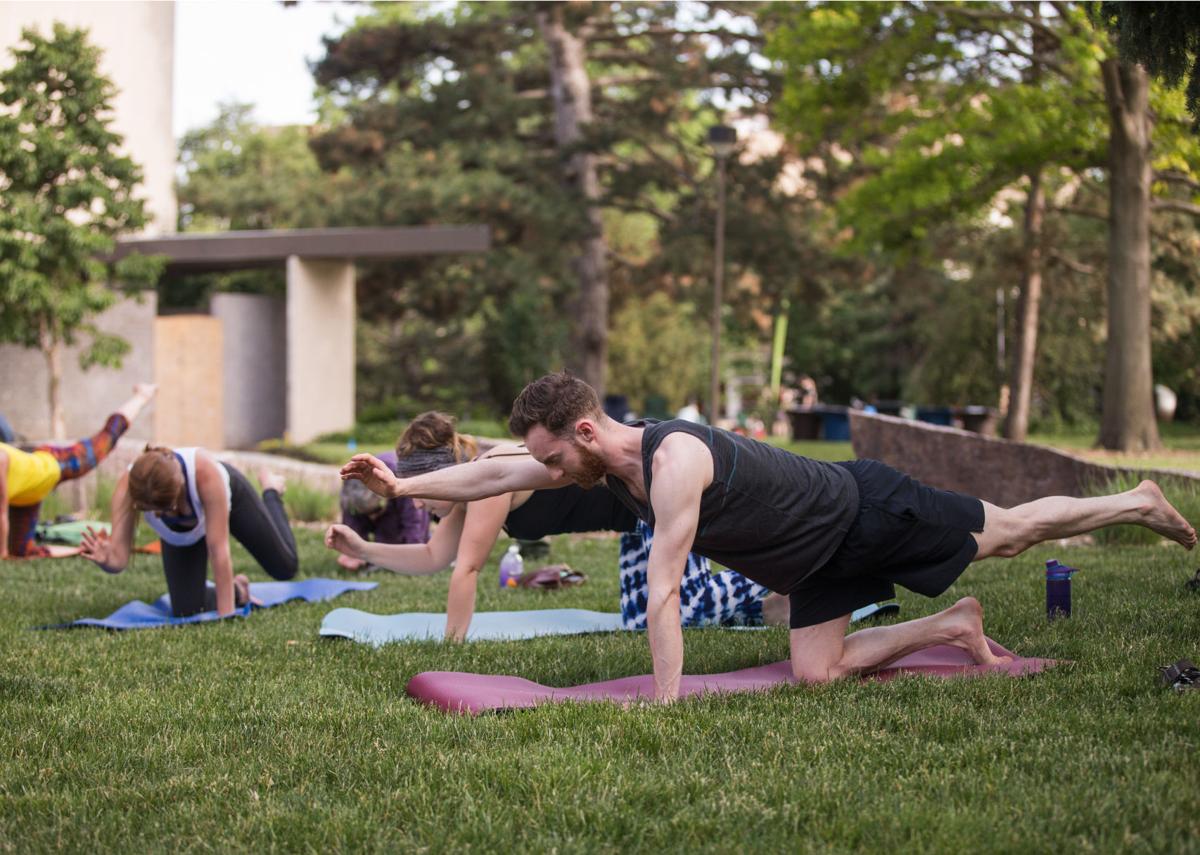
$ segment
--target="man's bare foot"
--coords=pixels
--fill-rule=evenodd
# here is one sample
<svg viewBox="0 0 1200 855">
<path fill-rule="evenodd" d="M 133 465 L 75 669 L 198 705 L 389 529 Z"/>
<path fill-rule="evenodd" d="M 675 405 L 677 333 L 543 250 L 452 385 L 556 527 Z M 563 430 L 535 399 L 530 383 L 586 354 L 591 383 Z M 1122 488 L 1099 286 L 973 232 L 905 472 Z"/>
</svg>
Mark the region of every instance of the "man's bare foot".
<svg viewBox="0 0 1200 855">
<path fill-rule="evenodd" d="M 790 600 L 788 596 L 772 592 L 762 601 L 762 613 L 764 624 L 771 626 L 787 626 L 790 621 Z"/>
<path fill-rule="evenodd" d="M 135 397 L 142 398 L 145 402 L 153 399 L 157 391 L 157 384 L 151 383 L 140 383 L 135 385 L 133 391 Z"/>
<path fill-rule="evenodd" d="M 1167 500 L 1157 484 L 1149 480 L 1144 480 L 1131 492 L 1145 503 L 1143 510 L 1144 525 L 1163 536 L 1181 544 L 1190 551 L 1197 544 L 1197 535 L 1195 530 L 1187 521 Z"/>
<path fill-rule="evenodd" d="M 964 597 L 943 613 L 947 620 L 948 642 L 967 651 L 977 664 L 990 666 L 1006 664 L 1012 660 L 1010 656 L 997 656 L 992 653 L 985 636 L 982 623 L 983 611 L 978 601 L 972 597 Z"/>
<path fill-rule="evenodd" d="M 265 467 L 260 467 L 256 473 L 260 484 L 263 491 L 272 489 L 281 494 L 286 490 L 286 481 L 282 476 L 275 473 Z"/>
</svg>

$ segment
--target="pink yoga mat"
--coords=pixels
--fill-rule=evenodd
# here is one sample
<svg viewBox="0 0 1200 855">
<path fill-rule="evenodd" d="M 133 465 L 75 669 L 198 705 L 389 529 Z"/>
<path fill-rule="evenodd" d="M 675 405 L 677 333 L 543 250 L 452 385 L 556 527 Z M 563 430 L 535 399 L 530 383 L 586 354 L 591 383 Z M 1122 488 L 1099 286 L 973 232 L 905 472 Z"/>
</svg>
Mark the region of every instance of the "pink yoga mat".
<svg viewBox="0 0 1200 855">
<path fill-rule="evenodd" d="M 416 700 L 438 707 L 447 712 L 474 714 L 490 711 L 533 707 L 548 702 L 608 700 L 619 701 L 653 697 L 653 679 L 650 674 L 564 688 L 549 687 L 515 676 L 436 671 L 417 674 L 407 684 L 407 693 Z M 1014 657 L 1011 662 L 1000 666 L 976 666 L 965 651 L 949 645 L 931 647 L 903 658 L 866 679 L 887 680 L 906 674 L 924 674 L 941 678 L 978 676 L 991 673 L 1018 676 L 1039 672 L 1056 664 L 1056 660 L 1018 657 L 989 638 L 992 653 Z M 793 681 L 789 661 L 718 674 L 683 676 L 680 696 L 691 696 L 709 693 L 759 691 Z"/>
</svg>

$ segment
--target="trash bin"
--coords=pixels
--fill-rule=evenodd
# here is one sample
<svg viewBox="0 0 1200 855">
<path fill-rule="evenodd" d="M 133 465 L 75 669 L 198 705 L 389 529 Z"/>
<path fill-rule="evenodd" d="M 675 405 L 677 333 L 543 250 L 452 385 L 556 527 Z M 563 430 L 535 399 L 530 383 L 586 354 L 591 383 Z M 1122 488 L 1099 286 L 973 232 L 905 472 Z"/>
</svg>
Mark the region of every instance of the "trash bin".
<svg viewBox="0 0 1200 855">
<path fill-rule="evenodd" d="M 828 441 L 849 441 L 851 437 L 849 415 L 849 408 L 842 406 L 827 406 L 823 405 L 816 408 L 820 413 L 821 421 L 821 439 Z"/>
<path fill-rule="evenodd" d="M 952 426 L 953 422 L 953 412 L 951 408 L 946 406 L 917 406 L 917 420 L 941 426 Z"/>
<path fill-rule="evenodd" d="M 606 415 L 618 422 L 624 423 L 629 412 L 628 399 L 626 395 L 613 394 L 609 394 L 604 396 L 603 409 Z"/>
<path fill-rule="evenodd" d="M 821 420 L 820 414 L 811 407 L 796 407 L 787 410 L 787 416 L 791 427 L 792 437 L 794 441 L 805 441 L 816 440 L 820 438 Z"/>
<path fill-rule="evenodd" d="M 964 430 L 975 432 L 987 436 L 994 436 L 996 432 L 998 414 L 995 409 L 984 406 L 971 405 L 955 409 L 955 415 L 961 422 Z"/>
</svg>

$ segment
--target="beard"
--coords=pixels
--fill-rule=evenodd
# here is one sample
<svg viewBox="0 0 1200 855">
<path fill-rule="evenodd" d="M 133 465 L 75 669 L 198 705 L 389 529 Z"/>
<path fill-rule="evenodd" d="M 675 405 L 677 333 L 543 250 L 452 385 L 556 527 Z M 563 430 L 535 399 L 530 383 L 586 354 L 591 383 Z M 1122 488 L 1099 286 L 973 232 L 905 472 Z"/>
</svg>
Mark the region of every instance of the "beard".
<svg viewBox="0 0 1200 855">
<path fill-rule="evenodd" d="M 607 471 L 606 465 L 600 457 L 585 447 L 578 445 L 576 447 L 579 457 L 579 471 L 570 474 L 571 478 L 577 485 L 586 490 L 595 487 L 603 481 Z"/>
</svg>

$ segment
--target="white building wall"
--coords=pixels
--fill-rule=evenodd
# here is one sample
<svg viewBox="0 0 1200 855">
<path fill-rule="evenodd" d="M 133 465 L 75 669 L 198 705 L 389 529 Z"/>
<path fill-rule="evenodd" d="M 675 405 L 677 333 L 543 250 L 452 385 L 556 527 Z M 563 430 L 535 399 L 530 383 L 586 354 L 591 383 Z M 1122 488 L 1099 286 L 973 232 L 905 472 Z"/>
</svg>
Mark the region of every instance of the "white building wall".
<svg viewBox="0 0 1200 855">
<path fill-rule="evenodd" d="M 48 36 L 55 21 L 89 29 L 91 42 L 103 50 L 101 69 L 119 89 L 114 102 L 113 128 L 125 137 L 125 150 L 144 170 L 142 193 L 154 218 L 147 234 L 173 233 L 176 225 L 176 201 L 173 187 L 176 151 L 172 130 L 172 101 L 175 11 L 173 2 L 109 2 L 29 2 L 25 0 L 0 0 L 0 67 L 9 67 L 13 61 L 9 50 L 21 41 L 21 31 L 32 26 Z"/>
</svg>

